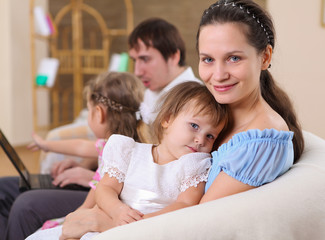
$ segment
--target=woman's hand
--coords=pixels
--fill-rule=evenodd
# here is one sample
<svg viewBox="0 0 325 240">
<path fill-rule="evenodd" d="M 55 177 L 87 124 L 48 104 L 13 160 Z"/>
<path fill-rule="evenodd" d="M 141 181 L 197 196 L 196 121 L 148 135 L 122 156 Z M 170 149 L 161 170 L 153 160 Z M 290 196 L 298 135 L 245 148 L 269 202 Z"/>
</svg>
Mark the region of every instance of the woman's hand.
<svg viewBox="0 0 325 240">
<path fill-rule="evenodd" d="M 80 239 L 86 232 L 102 232 L 109 229 L 113 227 L 112 224 L 112 219 L 96 206 L 94 208 L 88 209 L 79 209 L 72 213 L 68 214 L 62 228 L 62 234 L 60 240 L 75 238 Z"/>
<path fill-rule="evenodd" d="M 62 161 L 54 163 L 51 170 L 51 176 L 54 178 L 61 174 L 66 170 L 70 168 L 76 167 L 81 165 L 80 164 L 74 160 L 70 158 L 67 158 Z"/>
<path fill-rule="evenodd" d="M 120 206 L 114 209 L 114 211 L 110 214 L 112 217 L 113 223 L 116 227 L 117 226 L 128 224 L 143 219 L 144 214 L 143 214 L 137 210 L 133 209 L 127 205 L 125 204 L 124 204 Z"/>
<path fill-rule="evenodd" d="M 31 151 L 35 151 L 42 150 L 46 152 L 48 151 L 47 147 L 46 146 L 46 139 L 45 141 L 42 137 L 35 133 L 32 134 L 33 142 L 28 145 L 27 148 L 31 150 Z"/>
<path fill-rule="evenodd" d="M 95 172 L 81 167 L 74 167 L 66 170 L 54 178 L 53 183 L 53 184 L 57 186 L 58 184 L 61 188 L 69 184 L 76 184 L 81 185 L 86 187 L 90 186 L 88 184 L 92 179 L 93 175 L 94 177 Z"/>
</svg>

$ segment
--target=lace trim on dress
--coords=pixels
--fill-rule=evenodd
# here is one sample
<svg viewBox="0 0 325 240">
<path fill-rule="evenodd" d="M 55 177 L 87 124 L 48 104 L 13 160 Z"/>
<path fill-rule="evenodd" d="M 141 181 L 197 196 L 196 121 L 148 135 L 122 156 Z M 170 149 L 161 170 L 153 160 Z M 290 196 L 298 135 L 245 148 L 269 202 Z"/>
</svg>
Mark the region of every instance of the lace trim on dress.
<svg viewBox="0 0 325 240">
<path fill-rule="evenodd" d="M 197 187 L 197 185 L 201 182 L 207 182 L 209 170 L 205 171 L 205 172 L 198 175 L 192 176 L 188 178 L 185 179 L 181 182 L 180 191 L 183 192 L 189 188 L 190 187 Z"/>
<path fill-rule="evenodd" d="M 109 176 L 112 177 L 116 178 L 117 179 L 119 183 L 124 182 L 125 178 L 125 174 L 122 173 L 118 168 L 114 167 L 109 167 L 105 169 L 105 172 L 108 173 Z"/>
</svg>

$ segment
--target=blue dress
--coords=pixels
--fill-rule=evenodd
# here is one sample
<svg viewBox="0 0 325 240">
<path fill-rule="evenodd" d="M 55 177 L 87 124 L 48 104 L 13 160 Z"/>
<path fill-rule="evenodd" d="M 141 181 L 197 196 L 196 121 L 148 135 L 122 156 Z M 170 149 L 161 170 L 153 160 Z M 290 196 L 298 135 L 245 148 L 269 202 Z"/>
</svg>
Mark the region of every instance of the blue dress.
<svg viewBox="0 0 325 240">
<path fill-rule="evenodd" d="M 284 173 L 293 165 L 294 153 L 292 140 L 293 136 L 293 132 L 289 131 L 280 131 L 273 129 L 257 130 L 259 129 L 254 129 L 236 134 L 226 143 L 220 146 L 218 150 L 212 153 L 212 164 L 206 186 L 205 191 L 209 188 L 214 180 L 218 175 L 222 171 L 239 181 L 256 187 L 272 181 Z"/>
</svg>

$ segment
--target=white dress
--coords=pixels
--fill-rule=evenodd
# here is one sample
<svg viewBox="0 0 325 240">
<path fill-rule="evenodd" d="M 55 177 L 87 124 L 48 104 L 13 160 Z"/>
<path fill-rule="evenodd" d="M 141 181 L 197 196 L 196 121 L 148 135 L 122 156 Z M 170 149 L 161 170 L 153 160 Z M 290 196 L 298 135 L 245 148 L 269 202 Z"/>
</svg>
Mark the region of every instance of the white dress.
<svg viewBox="0 0 325 240">
<path fill-rule="evenodd" d="M 101 175 L 108 174 L 124 184 L 120 196 L 121 201 L 145 214 L 158 211 L 169 205 L 175 201 L 180 193 L 193 186 L 197 186 L 199 182 L 207 181 L 208 173 L 211 163 L 211 155 L 207 153 L 199 153 L 201 152 L 187 154 L 176 160 L 164 165 L 159 165 L 154 163 L 152 155 L 152 144 L 138 143 L 131 138 L 120 135 L 112 135 L 108 140 L 104 148 L 102 158 L 104 165 Z M 39 231 L 29 236 L 27 240 L 56 239 L 61 235 L 62 226 L 54 228 Z M 87 233 L 81 239 L 83 240 L 90 239 L 99 233 Z"/>
<path fill-rule="evenodd" d="M 210 154 L 200 152 L 187 154 L 176 160 L 164 165 L 159 165 L 154 162 L 152 155 L 152 144 L 137 143 L 131 138 L 120 135 L 112 135 L 105 146 L 103 152 L 103 164 L 104 162 L 103 172 L 107 173 L 111 176 L 124 183 L 120 196 L 121 201 L 145 214 L 157 211 L 169 205 L 175 201 L 180 193 L 185 191 L 189 187 L 195 186 L 199 183 L 207 180 L 208 172 L 211 162 L 211 158 Z"/>
</svg>

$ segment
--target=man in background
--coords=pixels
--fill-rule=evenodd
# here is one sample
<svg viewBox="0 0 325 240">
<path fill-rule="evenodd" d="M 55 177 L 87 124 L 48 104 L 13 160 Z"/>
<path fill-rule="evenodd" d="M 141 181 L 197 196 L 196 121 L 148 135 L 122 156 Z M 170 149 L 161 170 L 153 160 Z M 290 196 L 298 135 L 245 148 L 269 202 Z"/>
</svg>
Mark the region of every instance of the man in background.
<svg viewBox="0 0 325 240">
<path fill-rule="evenodd" d="M 158 99 L 165 93 L 173 87 L 180 83 L 187 81 L 193 81 L 202 82 L 195 77 L 191 67 L 185 65 L 185 44 L 179 32 L 175 26 L 165 20 L 157 18 L 151 18 L 140 23 L 133 31 L 129 37 L 128 43 L 129 45 L 129 54 L 134 63 L 134 74 L 141 79 L 147 89 L 144 96 L 144 101 L 140 108 L 143 120 L 147 123 L 151 123 L 155 118 L 155 107 Z"/>
</svg>

